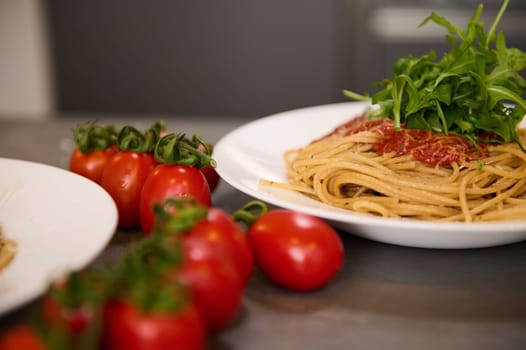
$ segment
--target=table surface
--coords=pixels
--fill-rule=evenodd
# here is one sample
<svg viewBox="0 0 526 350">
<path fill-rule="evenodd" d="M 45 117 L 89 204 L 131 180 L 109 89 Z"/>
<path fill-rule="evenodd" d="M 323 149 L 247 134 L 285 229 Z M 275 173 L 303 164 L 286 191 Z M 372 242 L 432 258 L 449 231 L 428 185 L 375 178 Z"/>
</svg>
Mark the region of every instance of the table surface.
<svg viewBox="0 0 526 350">
<path fill-rule="evenodd" d="M 526 242 L 491 248 L 454 250 L 419 249 L 390 245 L 367 240 L 341 232 L 346 254 L 343 269 L 329 285 L 318 291 L 307 293 L 293 293 L 274 286 L 256 271 L 246 289 L 242 307 L 236 321 L 227 329 L 213 337 L 210 342 L 210 349 L 360 349 L 448 349 L 526 349 Z M 69 155 L 73 147 L 72 130 L 80 122 L 93 121 L 96 117 L 80 116 L 54 117 L 44 122 L 5 120 L 0 119 L 0 157 L 30 160 L 67 169 Z M 170 130 L 184 131 L 189 135 L 200 133 L 206 141 L 215 142 L 228 132 L 247 121 L 224 118 L 162 118 Z M 141 236 L 140 232 L 125 232 L 117 231 L 109 244 L 91 264 L 95 267 L 108 266 Z M 213 198 L 213 205 L 231 212 L 252 199 L 222 181 Z M 39 300 L 20 307 L 9 314 L 0 316 L 0 330 L 26 319 Z M 122 118 L 110 116 L 106 119 L 97 118 L 103 123 L 113 123 L 118 126 L 131 125 L 145 129 L 158 119 L 132 117 Z"/>
</svg>

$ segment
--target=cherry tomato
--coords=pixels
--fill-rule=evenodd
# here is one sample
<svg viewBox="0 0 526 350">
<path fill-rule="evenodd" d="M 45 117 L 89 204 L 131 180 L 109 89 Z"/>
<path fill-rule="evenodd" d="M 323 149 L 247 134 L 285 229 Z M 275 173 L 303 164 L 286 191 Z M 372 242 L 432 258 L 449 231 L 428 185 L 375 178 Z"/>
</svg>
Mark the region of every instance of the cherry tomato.
<svg viewBox="0 0 526 350">
<path fill-rule="evenodd" d="M 263 274 L 282 287 L 295 291 L 309 291 L 322 287 L 332 279 L 340 269 L 343 263 L 344 253 L 343 245 L 337 232 L 324 221 L 316 217 L 306 214 L 284 209 L 276 209 L 264 214 L 251 224 L 248 229 L 248 237 L 254 251 L 256 264 Z"/>
<path fill-rule="evenodd" d="M 79 270 L 70 273 L 53 281 L 48 288 L 42 299 L 41 306 L 42 318 L 46 326 L 50 329 L 56 329 L 67 332 L 70 336 L 79 336 L 91 326 L 93 326 L 99 312 L 100 306 L 104 297 L 105 280 L 103 276 L 89 271 Z"/>
<path fill-rule="evenodd" d="M 145 234 L 150 234 L 154 225 L 155 217 L 153 206 L 156 203 L 161 204 L 166 198 L 176 198 L 189 197 L 193 198 L 199 203 L 208 207 L 211 205 L 211 192 L 205 177 L 201 171 L 197 168 L 192 166 L 158 164 L 145 180 L 141 194 L 140 203 L 140 224 L 142 229 Z"/>
<path fill-rule="evenodd" d="M 207 325 L 208 330 L 215 332 L 225 329 L 235 318 L 241 305 L 244 287 L 235 266 L 234 266 L 225 259 L 211 258 L 206 258 L 193 261 L 186 259 L 182 266 L 176 268 L 167 274 L 172 278 L 176 278 L 189 286 L 193 293 L 196 304 L 200 310 Z"/>
<path fill-rule="evenodd" d="M 104 350 L 164 350 L 168 349 L 189 350 L 196 350 L 205 349 L 206 343 L 206 330 L 200 314 L 196 306 L 192 302 L 185 305 L 182 310 L 166 312 L 157 311 L 147 312 L 142 310 L 130 302 L 112 300 L 108 302 L 104 309 L 104 323 L 103 346 Z"/>
<path fill-rule="evenodd" d="M 0 350 L 44 350 L 48 349 L 48 348 L 39 337 L 35 330 L 28 325 L 23 324 L 21 325 L 13 326 L 13 327 L 0 336 Z"/>
<path fill-rule="evenodd" d="M 213 193 L 216 189 L 219 184 L 220 180 L 220 177 L 215 168 L 208 166 L 207 167 L 203 167 L 200 169 L 201 171 L 204 175 L 208 183 L 211 192 Z"/>
<path fill-rule="evenodd" d="M 210 188 L 211 193 L 213 193 L 217 187 L 220 181 L 220 177 L 214 167 L 210 166 L 205 166 L 200 168 L 201 172 L 202 171 L 206 178 Z M 198 146 L 199 149 L 207 154 L 211 155 L 213 151 L 213 145 L 208 143 L 206 145 L 202 143 Z"/>
<path fill-rule="evenodd" d="M 126 151 L 119 151 L 109 158 L 102 174 L 100 185 L 111 195 L 115 202 L 118 210 L 119 217 L 118 226 L 122 228 L 131 228 L 138 227 L 140 223 L 139 210 L 140 204 L 140 198 L 143 185 L 148 175 L 154 168 L 156 163 L 151 153 L 141 153 Z"/>
<path fill-rule="evenodd" d="M 236 269 L 243 285 L 247 282 L 253 272 L 254 264 L 254 255 L 246 234 L 232 217 L 221 209 L 212 207 L 208 208 L 201 205 L 192 200 L 168 198 L 156 208 L 156 214 L 161 219 L 158 225 L 156 234 L 176 249 L 182 248 L 185 261 L 196 261 L 210 259 L 220 259 L 231 262 Z"/>
<path fill-rule="evenodd" d="M 104 150 L 97 150 L 87 153 L 83 153 L 77 146 L 74 150 L 70 157 L 69 166 L 70 171 L 85 177 L 99 184 L 101 180 L 103 170 L 109 158 L 111 158 L 117 151 L 115 147 L 110 147 Z"/>
<path fill-rule="evenodd" d="M 170 263 L 168 277 L 177 277 L 190 287 L 207 323 L 209 331 L 219 331 L 228 326 L 235 317 L 241 303 L 244 288 L 253 270 L 254 261 L 251 247 L 245 234 L 230 215 L 218 208 L 208 208 L 198 204 L 194 200 L 169 198 L 154 208 L 160 220 L 153 236 L 155 242 L 162 242 L 161 247 L 168 247 L 180 253 L 176 255 L 178 259 L 174 265 Z M 168 257 L 172 255 L 164 253 L 164 249 L 153 255 Z M 147 253 L 152 254 L 153 249 L 144 249 Z M 152 259 L 140 259 L 145 262 Z"/>
<path fill-rule="evenodd" d="M 62 304 L 57 300 L 49 295 L 48 295 L 43 298 L 42 305 L 42 310 L 44 319 L 47 325 L 53 327 L 64 327 L 73 334 L 79 334 L 86 330 L 90 323 L 94 318 L 95 311 L 92 306 L 86 305 L 79 307 L 68 307 Z"/>
<path fill-rule="evenodd" d="M 206 219 L 198 221 L 190 231 L 184 233 L 182 244 L 185 252 L 185 259 L 192 261 L 213 257 L 232 260 L 234 266 L 238 269 L 241 281 L 244 285 L 252 275 L 254 264 L 254 257 L 252 249 L 246 235 L 231 217 L 225 212 L 218 208 L 210 208 Z"/>
</svg>

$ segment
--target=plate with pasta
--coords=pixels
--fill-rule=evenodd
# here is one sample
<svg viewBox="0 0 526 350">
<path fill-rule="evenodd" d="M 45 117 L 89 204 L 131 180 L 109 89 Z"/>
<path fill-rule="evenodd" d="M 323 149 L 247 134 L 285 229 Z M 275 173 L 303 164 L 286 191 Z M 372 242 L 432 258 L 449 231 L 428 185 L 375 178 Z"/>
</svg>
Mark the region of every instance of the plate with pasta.
<svg viewBox="0 0 526 350">
<path fill-rule="evenodd" d="M 0 158 L 0 168 L 2 172 L 0 179 L 0 216 L 1 240 L 5 244 L 0 244 L 2 265 L 0 269 L 0 314 L 3 314 L 32 300 L 40 295 L 54 278 L 66 272 L 83 267 L 91 262 L 110 240 L 117 227 L 117 209 L 111 197 L 99 186 L 89 180 L 63 169 L 39 163 L 15 159 Z"/>
<path fill-rule="evenodd" d="M 378 135 L 390 131 L 389 126 L 375 125 L 379 129 L 372 133 L 374 126 L 362 132 L 345 133 L 371 105 L 366 102 L 344 102 L 287 111 L 252 121 L 230 132 L 215 144 L 214 153 L 218 173 L 229 184 L 248 195 L 276 206 L 305 212 L 325 219 L 343 231 L 379 242 L 413 247 L 445 249 L 480 248 L 514 243 L 526 239 L 526 157 L 517 145 L 488 146 L 476 154 L 450 160 L 452 166 L 440 164 L 439 160 L 452 156 L 450 150 L 446 155 L 434 149 L 421 153 L 436 161 L 432 164 L 424 164 L 413 157 L 399 157 L 388 151 L 372 152 L 369 144 L 378 144 Z M 430 139 L 427 144 L 436 146 L 441 140 Z M 455 143 L 453 149 L 463 148 Z M 526 127 L 523 120 L 519 127 Z"/>
</svg>

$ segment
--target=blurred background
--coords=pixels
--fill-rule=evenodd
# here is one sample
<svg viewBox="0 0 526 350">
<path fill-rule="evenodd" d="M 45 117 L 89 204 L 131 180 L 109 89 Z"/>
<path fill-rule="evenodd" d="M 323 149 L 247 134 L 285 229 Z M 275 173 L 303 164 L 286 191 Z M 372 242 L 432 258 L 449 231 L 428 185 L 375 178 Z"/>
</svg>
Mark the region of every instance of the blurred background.
<svg viewBox="0 0 526 350">
<path fill-rule="evenodd" d="M 107 115 L 172 115 L 230 117 L 252 119 L 293 108 L 344 101 L 341 91 L 345 88 L 360 92 L 373 91 L 372 84 L 389 75 L 396 58 L 410 54 L 421 55 L 433 48 L 440 52 L 446 49 L 443 29 L 431 23 L 419 29 L 417 24 L 434 10 L 463 28 L 480 1 L 464 0 L 292 0 L 268 1 L 246 0 L 160 0 L 152 1 L 130 0 L 0 0 L 0 117 L 44 119 L 52 115 L 67 116 L 80 113 Z M 526 50 L 526 1 L 512 0 L 499 28 L 507 32 L 508 44 Z M 485 0 L 484 18 L 490 23 L 501 4 L 500 0 Z"/>
</svg>

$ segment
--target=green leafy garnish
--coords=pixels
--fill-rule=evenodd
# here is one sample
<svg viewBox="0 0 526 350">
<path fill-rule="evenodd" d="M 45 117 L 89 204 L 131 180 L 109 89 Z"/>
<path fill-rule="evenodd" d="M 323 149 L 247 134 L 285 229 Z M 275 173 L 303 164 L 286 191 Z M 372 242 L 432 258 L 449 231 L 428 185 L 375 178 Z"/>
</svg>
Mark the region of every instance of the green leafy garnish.
<svg viewBox="0 0 526 350">
<path fill-rule="evenodd" d="M 447 29 L 446 38 L 452 48 L 438 60 L 433 50 L 421 57 L 408 56 L 398 60 L 393 69 L 393 77 L 376 84 L 382 89 L 371 96 L 359 94 L 348 90 L 343 91 L 344 95 L 351 99 L 371 102 L 372 106 L 366 111 L 371 119 L 392 118 L 396 128 L 400 128 L 401 122 L 411 129 L 425 129 L 446 134 L 452 132 L 460 134 L 472 140 L 479 140 L 478 136 L 484 133 L 491 132 L 500 138 L 494 142 L 516 142 L 522 148 L 515 130 L 526 113 L 526 102 L 522 97 L 526 92 L 526 81 L 519 73 L 526 68 L 526 53 L 516 48 L 507 48 L 503 31 L 497 32 L 497 26 L 507 7 L 509 0 L 505 0 L 492 24 L 486 33 L 481 18 L 483 4 L 479 5 L 464 30 L 454 25 L 445 18 L 434 12 L 422 21 L 421 26 L 431 21 Z"/>
</svg>

